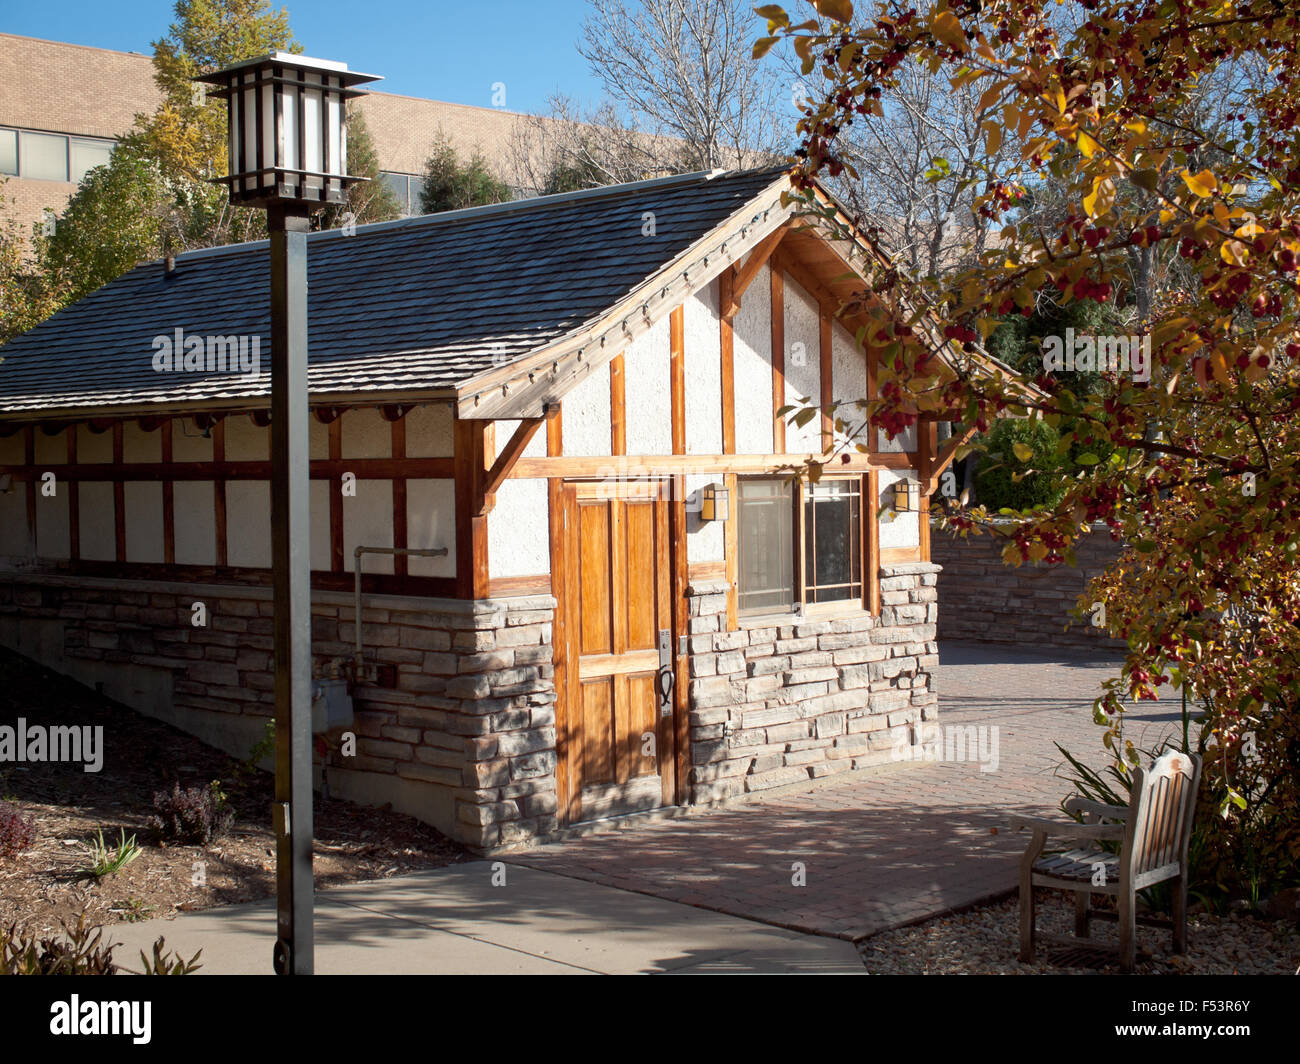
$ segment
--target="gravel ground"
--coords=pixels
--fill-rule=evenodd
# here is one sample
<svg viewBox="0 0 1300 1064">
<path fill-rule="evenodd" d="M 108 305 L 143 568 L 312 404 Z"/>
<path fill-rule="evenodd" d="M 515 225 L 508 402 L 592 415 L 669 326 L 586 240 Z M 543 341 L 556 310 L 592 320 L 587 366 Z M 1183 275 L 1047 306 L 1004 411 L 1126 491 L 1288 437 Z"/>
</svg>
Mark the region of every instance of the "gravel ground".
<svg viewBox="0 0 1300 1064">
<path fill-rule="evenodd" d="M 1019 902 L 1014 898 L 961 913 L 935 918 L 920 924 L 875 935 L 859 941 L 858 948 L 869 974 L 1115 974 L 1120 970 L 1112 960 L 1094 967 L 1069 967 L 1045 963 L 1055 946 L 1039 942 L 1037 964 L 1022 964 L 1016 960 L 1019 941 Z M 1138 974 L 1296 974 L 1300 964 L 1300 933 L 1294 924 L 1262 920 L 1236 913 L 1222 917 L 1202 913 L 1189 916 L 1188 953 L 1180 957 L 1170 954 L 1170 933 L 1165 929 L 1138 926 Z M 1065 895 L 1040 895 L 1038 931 L 1064 936 L 1073 934 L 1073 904 Z M 1094 920 L 1091 931 L 1096 942 L 1115 943 L 1115 924 Z"/>
</svg>

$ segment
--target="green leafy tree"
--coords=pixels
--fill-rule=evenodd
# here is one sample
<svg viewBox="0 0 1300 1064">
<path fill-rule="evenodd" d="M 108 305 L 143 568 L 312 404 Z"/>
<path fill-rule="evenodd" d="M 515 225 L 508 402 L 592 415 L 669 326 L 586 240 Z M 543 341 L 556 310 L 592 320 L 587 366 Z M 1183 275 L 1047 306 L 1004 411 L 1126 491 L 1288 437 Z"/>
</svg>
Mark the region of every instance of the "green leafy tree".
<svg viewBox="0 0 1300 1064">
<path fill-rule="evenodd" d="M 32 253 L 31 243 L 16 219 L 6 216 L 0 223 L 0 344 L 33 326 L 53 312 L 59 305 L 38 260 Z M 0 178 L 0 194 L 4 182 Z"/>
<path fill-rule="evenodd" d="M 467 161 L 462 161 L 459 154 L 441 132 L 426 162 L 420 196 L 422 213 L 428 214 L 508 201 L 512 198 L 509 187 L 494 176 L 481 152 L 475 150 Z"/>
</svg>

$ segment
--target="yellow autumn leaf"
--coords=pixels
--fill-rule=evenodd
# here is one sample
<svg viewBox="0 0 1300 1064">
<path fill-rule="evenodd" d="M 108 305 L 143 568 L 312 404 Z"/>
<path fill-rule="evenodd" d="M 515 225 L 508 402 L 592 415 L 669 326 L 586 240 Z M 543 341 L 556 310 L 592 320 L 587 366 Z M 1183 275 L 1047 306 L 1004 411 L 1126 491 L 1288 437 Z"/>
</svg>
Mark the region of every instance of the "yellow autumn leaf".
<svg viewBox="0 0 1300 1064">
<path fill-rule="evenodd" d="M 936 16 L 931 24 L 931 31 L 935 37 L 948 46 L 963 52 L 967 50 L 967 41 L 965 32 L 958 18 L 950 11 L 943 11 Z"/>
<path fill-rule="evenodd" d="M 1077 144 L 1079 151 L 1083 154 L 1085 158 L 1092 158 L 1099 147 L 1098 142 L 1086 132 L 1080 131 L 1078 135 Z"/>
<path fill-rule="evenodd" d="M 1028 462 L 1033 456 L 1033 449 L 1027 445 L 1021 442 L 1015 442 L 1012 449 L 1017 459 L 1023 462 Z"/>
<path fill-rule="evenodd" d="M 993 155 L 997 153 L 1001 145 L 1003 137 L 1003 131 L 1001 126 L 995 122 L 986 122 L 983 126 L 985 137 L 985 146 L 987 155 Z"/>
<path fill-rule="evenodd" d="M 1095 180 L 1092 193 L 1084 198 L 1083 203 L 1084 210 L 1090 218 L 1097 218 L 1107 213 L 1114 204 L 1115 196 L 1115 186 L 1110 177 L 1100 177 Z"/>
<path fill-rule="evenodd" d="M 1035 562 L 1040 561 L 1046 557 L 1048 553 L 1048 549 L 1045 544 L 1037 541 L 1029 545 L 1028 554 L 1030 560 Z"/>
<path fill-rule="evenodd" d="M 1200 198 L 1205 198 L 1213 194 L 1218 188 L 1217 178 L 1210 170 L 1204 169 L 1199 174 L 1193 175 L 1185 169 L 1181 176 L 1193 194 Z"/>
<path fill-rule="evenodd" d="M 1221 247 L 1221 256 L 1225 262 L 1239 266 L 1246 266 L 1247 256 L 1247 250 L 1244 244 L 1236 240 L 1227 240 Z"/>
</svg>

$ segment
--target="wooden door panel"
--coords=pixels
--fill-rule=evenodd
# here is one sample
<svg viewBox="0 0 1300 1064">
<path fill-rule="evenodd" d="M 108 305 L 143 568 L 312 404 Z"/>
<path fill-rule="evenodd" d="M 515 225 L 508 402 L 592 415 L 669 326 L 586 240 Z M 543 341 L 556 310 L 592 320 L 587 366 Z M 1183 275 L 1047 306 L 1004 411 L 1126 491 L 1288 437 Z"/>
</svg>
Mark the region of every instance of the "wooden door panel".
<svg viewBox="0 0 1300 1064">
<path fill-rule="evenodd" d="M 579 531 L 578 586 L 581 597 L 579 608 L 579 654 L 612 653 L 614 649 L 611 619 L 611 576 L 609 504 L 583 503 L 578 506 Z"/>
<path fill-rule="evenodd" d="M 566 580 L 571 633 L 565 655 L 568 699 L 561 752 L 567 793 L 561 796 L 569 820 L 583 820 L 652 808 L 673 800 L 676 767 L 673 718 L 660 713 L 657 684 L 659 631 L 671 628 L 671 581 L 667 503 L 660 485 L 653 483 L 568 485 L 563 488 L 566 512 L 574 515 L 572 533 L 563 544 L 567 571 L 576 575 L 576 586 Z"/>
</svg>

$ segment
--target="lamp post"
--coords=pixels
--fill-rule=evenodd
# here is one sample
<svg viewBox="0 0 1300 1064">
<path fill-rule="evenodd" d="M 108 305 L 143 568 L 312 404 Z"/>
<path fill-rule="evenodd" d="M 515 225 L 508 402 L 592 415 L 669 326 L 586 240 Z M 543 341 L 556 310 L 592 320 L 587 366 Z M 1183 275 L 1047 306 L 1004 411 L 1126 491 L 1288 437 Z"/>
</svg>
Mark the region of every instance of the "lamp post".
<svg viewBox="0 0 1300 1064">
<path fill-rule="evenodd" d="M 277 974 L 312 974 L 314 967 L 312 844 L 311 621 L 309 551 L 307 320 L 307 234 L 312 211 L 344 201 L 351 179 L 346 172 L 345 102 L 360 94 L 352 86 L 378 79 L 348 70 L 344 64 L 277 52 L 194 79 L 218 86 L 212 95 L 228 100 L 229 176 L 217 180 L 228 185 L 231 204 L 267 209 L 271 265 L 271 460 L 276 742 L 273 818 L 277 851 L 277 939 L 272 960 Z"/>
</svg>

